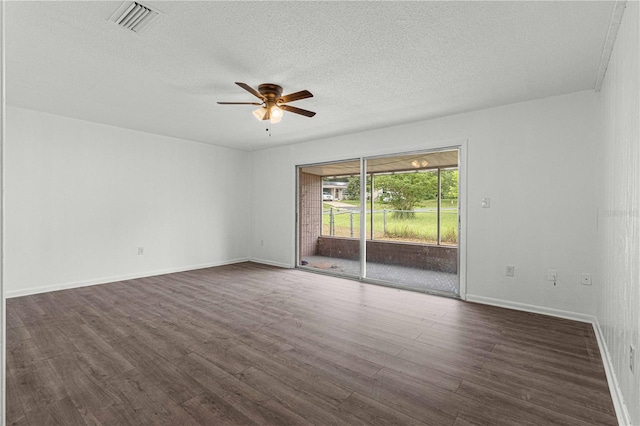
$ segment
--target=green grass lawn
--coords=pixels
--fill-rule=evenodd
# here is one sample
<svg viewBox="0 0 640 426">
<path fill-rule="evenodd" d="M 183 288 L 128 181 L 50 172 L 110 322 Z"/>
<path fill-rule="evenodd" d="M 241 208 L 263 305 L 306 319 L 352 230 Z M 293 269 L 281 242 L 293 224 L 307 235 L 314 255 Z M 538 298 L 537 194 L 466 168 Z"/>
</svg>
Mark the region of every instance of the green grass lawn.
<svg viewBox="0 0 640 426">
<path fill-rule="evenodd" d="M 416 205 L 414 208 L 437 208 L 437 200 L 433 200 L 426 200 Z M 450 199 L 442 199 L 442 208 L 457 208 L 458 200 L 456 199 L 448 200 Z M 378 201 L 374 201 L 374 210 L 392 209 L 392 205 Z M 359 200 L 341 200 L 338 202 L 352 205 L 357 207 L 361 205 Z M 327 209 L 332 206 L 324 203 L 323 208 Z M 367 207 L 369 207 L 369 200 L 367 203 Z"/>
<path fill-rule="evenodd" d="M 437 212 L 416 212 L 414 218 L 398 218 L 391 212 L 386 212 L 386 233 L 384 225 L 384 212 L 378 210 L 391 209 L 388 204 L 375 202 L 374 207 L 374 239 L 381 239 L 427 243 L 437 243 Z M 359 238 L 360 232 L 360 213 L 342 209 L 334 209 L 334 236 Z M 441 210 L 441 240 L 443 244 L 457 244 L 457 228 L 458 224 L 457 211 L 457 200 L 443 200 L 442 208 L 454 210 Z M 332 206 L 326 205 L 323 216 L 323 235 L 330 235 L 330 215 L 327 210 Z M 424 205 L 416 208 L 436 208 L 436 200 L 424 202 Z M 348 204 L 359 206 L 358 201 L 342 201 Z M 368 227 L 370 229 L 371 214 L 366 215 Z"/>
</svg>

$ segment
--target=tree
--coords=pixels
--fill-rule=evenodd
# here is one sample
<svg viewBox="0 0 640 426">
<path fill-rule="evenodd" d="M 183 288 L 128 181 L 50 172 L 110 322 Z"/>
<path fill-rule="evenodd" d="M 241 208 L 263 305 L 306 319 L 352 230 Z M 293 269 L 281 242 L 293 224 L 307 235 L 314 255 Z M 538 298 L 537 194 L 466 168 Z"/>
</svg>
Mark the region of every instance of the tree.
<svg viewBox="0 0 640 426">
<path fill-rule="evenodd" d="M 359 200 L 360 196 L 360 176 L 353 176 L 348 178 L 348 184 L 345 192 L 347 199 L 354 200 Z M 369 193 L 371 189 L 370 178 L 367 178 L 367 192 Z"/>
<path fill-rule="evenodd" d="M 441 183 L 442 197 L 446 199 L 458 199 L 458 170 L 456 169 L 454 170 L 441 170 Z"/>
<path fill-rule="evenodd" d="M 413 218 L 415 214 L 412 210 L 417 203 L 423 200 L 437 197 L 437 175 L 434 173 L 405 173 L 407 174 L 384 175 L 376 176 L 374 182 L 375 187 L 381 189 L 385 192 L 387 202 L 396 210 L 393 217 L 402 218 Z"/>
<path fill-rule="evenodd" d="M 360 189 L 360 177 L 348 177 L 348 184 L 345 190 L 345 195 L 347 199 L 354 200 L 359 199 Z"/>
</svg>

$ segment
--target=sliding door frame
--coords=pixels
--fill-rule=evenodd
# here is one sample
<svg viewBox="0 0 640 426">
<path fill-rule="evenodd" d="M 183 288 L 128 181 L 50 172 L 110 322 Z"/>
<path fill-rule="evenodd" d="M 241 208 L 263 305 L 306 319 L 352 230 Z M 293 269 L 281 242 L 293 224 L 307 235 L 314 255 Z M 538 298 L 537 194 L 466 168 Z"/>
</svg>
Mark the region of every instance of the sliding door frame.
<svg viewBox="0 0 640 426">
<path fill-rule="evenodd" d="M 366 166 L 368 160 L 379 158 L 453 150 L 458 150 L 458 254 L 457 258 L 458 268 L 458 296 L 453 296 L 466 301 L 467 289 L 467 275 L 466 271 L 467 261 L 466 251 L 467 239 L 467 139 L 452 141 L 448 144 L 441 144 L 429 147 L 417 147 L 403 151 L 395 151 L 380 153 L 373 155 L 364 155 L 358 158 L 346 158 L 314 163 L 300 164 L 295 166 L 295 188 L 296 192 L 295 203 L 295 248 L 294 267 L 313 272 L 389 286 L 389 284 L 366 276 L 366 244 L 367 240 L 366 201 L 367 193 L 366 189 L 367 179 Z M 358 277 L 346 275 L 337 275 L 301 265 L 300 250 L 300 170 L 305 167 L 344 162 L 360 161 L 360 212 L 361 216 L 359 244 L 360 250 L 360 272 Z M 433 294 L 443 294 L 434 290 Z M 400 284 L 399 288 L 403 288 Z"/>
<path fill-rule="evenodd" d="M 367 160 L 361 157 L 360 160 L 360 235 L 359 239 L 360 251 L 360 272 L 359 279 L 362 280 L 366 279 L 366 271 L 367 267 L 366 256 L 366 243 L 367 239 L 366 232 L 367 225 L 366 214 L 366 205 L 367 193 L 366 189 L 367 179 L 366 174 Z M 373 192 L 370 197 L 373 199 Z"/>
</svg>

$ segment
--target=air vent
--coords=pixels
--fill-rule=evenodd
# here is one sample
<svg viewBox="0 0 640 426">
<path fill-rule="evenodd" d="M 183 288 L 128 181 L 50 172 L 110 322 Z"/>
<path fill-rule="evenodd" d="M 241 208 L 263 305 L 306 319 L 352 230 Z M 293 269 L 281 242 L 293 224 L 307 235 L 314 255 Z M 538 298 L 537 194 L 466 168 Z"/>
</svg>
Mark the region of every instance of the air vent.
<svg viewBox="0 0 640 426">
<path fill-rule="evenodd" d="M 138 2 L 125 1 L 110 19 L 113 22 L 126 29 L 139 33 L 152 21 L 158 16 L 158 12 Z"/>
</svg>

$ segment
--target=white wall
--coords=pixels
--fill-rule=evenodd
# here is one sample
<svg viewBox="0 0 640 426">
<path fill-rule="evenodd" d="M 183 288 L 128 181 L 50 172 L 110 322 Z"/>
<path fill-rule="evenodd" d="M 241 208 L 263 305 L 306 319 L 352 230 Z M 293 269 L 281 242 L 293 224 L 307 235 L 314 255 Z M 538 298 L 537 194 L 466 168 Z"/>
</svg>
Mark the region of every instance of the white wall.
<svg viewBox="0 0 640 426">
<path fill-rule="evenodd" d="M 600 94 L 603 122 L 603 135 L 598 157 L 600 186 L 599 203 L 598 257 L 600 273 L 597 302 L 597 317 L 607 349 L 604 355 L 615 376 L 618 386 L 613 386 L 614 391 L 619 392 L 626 403 L 629 418 L 623 419 L 623 424 L 640 425 L 640 313 L 640 144 L 640 71 L 639 56 L 640 46 L 639 19 L 640 11 L 638 2 L 628 2 Z M 635 375 L 629 369 L 629 347 L 632 343 L 636 349 L 635 362 Z"/>
<path fill-rule="evenodd" d="M 295 165 L 431 147 L 468 140 L 468 196 L 467 295 L 472 299 L 582 318 L 593 314 L 598 283 L 591 287 L 581 285 L 581 272 L 595 273 L 596 243 L 595 167 L 597 134 L 596 111 L 596 94 L 589 91 L 473 112 L 434 120 L 349 135 L 308 143 L 253 152 L 251 256 L 254 260 L 293 267 L 295 239 Z M 559 281 L 556 287 L 545 278 L 548 267 L 558 269 Z M 515 278 L 504 277 L 506 264 L 515 265 Z M 491 209 L 481 209 L 481 197 L 491 197 Z"/>
<path fill-rule="evenodd" d="M 247 258 L 248 251 L 250 174 L 248 153 L 73 119 L 14 107 L 7 110 L 6 169 L 6 236 L 5 291 L 10 296 L 159 273 L 227 263 Z M 144 246 L 144 256 L 137 255 L 138 246 Z"/>
<path fill-rule="evenodd" d="M 6 384 L 6 379 L 5 375 L 6 367 L 6 303 L 4 287 L 4 227 L 2 227 L 4 211 L 4 198 L 0 193 L 0 425 L 4 425 L 6 416 Z M 5 133 L 5 114 L 6 110 L 5 99 L 5 54 L 0 51 L 0 188 L 4 188 L 4 173 L 1 171 L 4 167 L 4 161 L 3 157 L 4 153 Z M 0 46 L 4 47 L 5 43 L 4 32 L 4 9 L 5 5 L 3 1 L 0 5 Z"/>
</svg>

